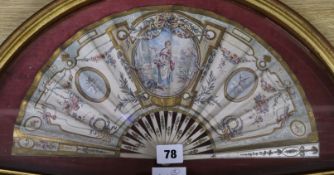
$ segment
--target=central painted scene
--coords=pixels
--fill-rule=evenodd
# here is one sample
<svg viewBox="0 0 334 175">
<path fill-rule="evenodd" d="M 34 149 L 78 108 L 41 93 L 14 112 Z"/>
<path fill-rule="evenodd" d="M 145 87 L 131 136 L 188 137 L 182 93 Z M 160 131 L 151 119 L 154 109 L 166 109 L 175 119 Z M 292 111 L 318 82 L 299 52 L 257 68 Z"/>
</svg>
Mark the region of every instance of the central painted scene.
<svg viewBox="0 0 334 175">
<path fill-rule="evenodd" d="M 166 15 L 160 15 L 158 20 L 152 19 L 152 24 L 140 33 L 132 56 L 134 64 L 140 78 L 142 85 L 150 92 L 155 95 L 165 97 L 179 95 L 182 91 L 186 89 L 189 84 L 196 74 L 199 54 L 198 53 L 198 40 L 190 28 L 180 21 L 176 15 L 170 14 Z"/>
</svg>

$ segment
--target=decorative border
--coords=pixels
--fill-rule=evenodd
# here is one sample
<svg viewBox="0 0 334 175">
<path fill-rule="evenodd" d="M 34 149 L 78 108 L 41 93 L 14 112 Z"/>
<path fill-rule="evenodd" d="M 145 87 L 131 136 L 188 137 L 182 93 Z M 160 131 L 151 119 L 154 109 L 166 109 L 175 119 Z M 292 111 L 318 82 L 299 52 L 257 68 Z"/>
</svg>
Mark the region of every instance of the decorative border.
<svg viewBox="0 0 334 175">
<path fill-rule="evenodd" d="M 238 2 L 247 6 L 259 12 L 261 12 L 272 20 L 278 23 L 293 34 L 306 45 L 329 70 L 330 74 L 334 77 L 334 49 L 324 37 L 308 22 L 294 11 L 279 1 L 272 1 L 260 0 L 256 1 L 252 0 L 238 0 Z M 6 67 L 13 59 L 16 54 L 19 53 L 21 48 L 31 40 L 35 38 L 33 37 L 40 32 L 46 27 L 52 24 L 56 20 L 69 13 L 85 5 L 95 2 L 96 0 L 58 0 L 60 1 L 55 1 L 47 6 L 30 18 L 24 23 L 5 40 L 0 47 L 0 73 L 2 73 Z M 0 173 L 19 174 L 30 174 L 22 172 L 11 171 L 0 169 Z M 324 174 L 332 172 L 328 172 L 323 172 Z"/>
</svg>

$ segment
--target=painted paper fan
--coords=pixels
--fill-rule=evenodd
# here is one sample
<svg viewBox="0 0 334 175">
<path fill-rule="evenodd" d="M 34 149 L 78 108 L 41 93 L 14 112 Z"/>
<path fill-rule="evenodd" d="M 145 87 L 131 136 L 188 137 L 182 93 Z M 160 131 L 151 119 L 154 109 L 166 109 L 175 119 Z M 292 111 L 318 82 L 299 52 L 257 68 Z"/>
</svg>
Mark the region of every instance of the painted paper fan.
<svg viewBox="0 0 334 175">
<path fill-rule="evenodd" d="M 184 7 L 168 6 L 136 9 L 115 17 L 108 17 L 88 27 L 74 36 L 55 52 L 51 59 L 37 75 L 35 81 L 22 104 L 14 133 L 13 155 L 46 155 L 95 156 L 141 158 L 155 158 L 155 146 L 163 144 L 183 144 L 185 159 L 260 157 L 319 157 L 319 146 L 313 114 L 301 87 L 282 59 L 262 41 L 249 31 L 223 18 L 204 11 L 196 11 Z"/>
</svg>

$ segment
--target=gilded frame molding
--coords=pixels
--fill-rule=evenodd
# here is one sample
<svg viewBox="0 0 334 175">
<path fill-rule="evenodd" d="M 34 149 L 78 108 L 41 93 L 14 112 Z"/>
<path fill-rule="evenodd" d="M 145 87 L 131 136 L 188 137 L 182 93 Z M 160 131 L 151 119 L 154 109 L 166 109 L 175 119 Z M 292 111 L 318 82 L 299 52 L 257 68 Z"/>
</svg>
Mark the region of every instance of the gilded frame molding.
<svg viewBox="0 0 334 175">
<path fill-rule="evenodd" d="M 256 0 L 237 0 L 238 3 L 245 5 L 265 15 L 280 25 L 291 33 L 311 50 L 321 62 L 324 65 L 328 68 L 328 70 L 333 79 L 334 75 L 334 48 L 317 29 L 296 12 L 289 8 L 289 7 L 278 1 Z M 63 16 L 72 12 L 79 8 L 97 1 L 99 0 L 59 0 L 51 3 L 44 7 L 16 29 L 0 46 L 0 73 L 3 73 L 7 66 L 28 42 L 34 39 L 37 34 Z M 12 171 L 0 169 L 0 173 L 7 174 L 32 174 L 16 171 Z M 333 171 L 321 172 L 315 174 L 323 174 L 332 173 Z"/>
<path fill-rule="evenodd" d="M 40 32 L 45 28 L 49 26 L 62 17 L 72 12 L 81 7 L 94 2 L 98 0 L 58 0 L 51 3 L 44 7 L 39 11 L 29 18 L 14 31 L 0 46 L 0 73 L 2 73 L 6 67 L 12 60 L 15 55 L 20 52 L 21 48 L 27 44 L 30 41 Z"/>
<path fill-rule="evenodd" d="M 328 69 L 332 76 L 334 76 L 334 48 L 317 29 L 296 12 L 289 8 L 289 7 L 278 1 L 256 0 L 237 0 L 238 3 L 243 4 L 257 11 L 262 13 L 279 24 L 295 36 L 307 46 Z M 35 14 L 20 26 L 0 45 L 0 73 L 5 69 L 8 64 L 24 45 L 34 38 L 34 36 L 58 19 L 67 14 L 81 7 L 92 3 L 99 0 L 59 0 L 51 3 Z"/>
<path fill-rule="evenodd" d="M 290 32 L 298 39 L 310 49 L 316 56 L 327 68 L 333 79 L 334 75 L 334 48 L 316 28 L 300 15 L 296 12 L 286 5 L 278 1 L 258 0 L 236 0 L 240 3 L 250 7 L 255 10 L 264 14 Z"/>
</svg>

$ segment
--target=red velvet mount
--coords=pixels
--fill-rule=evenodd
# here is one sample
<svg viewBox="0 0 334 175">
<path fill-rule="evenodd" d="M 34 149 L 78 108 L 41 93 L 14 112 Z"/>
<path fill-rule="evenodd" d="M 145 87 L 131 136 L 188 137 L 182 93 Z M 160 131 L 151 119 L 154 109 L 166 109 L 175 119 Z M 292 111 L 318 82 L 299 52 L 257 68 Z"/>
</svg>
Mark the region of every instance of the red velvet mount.
<svg viewBox="0 0 334 175">
<path fill-rule="evenodd" d="M 192 175 L 201 174 L 279 174 L 323 170 L 334 168 L 334 135 L 332 131 L 334 124 L 334 83 L 325 67 L 318 60 L 305 46 L 277 24 L 262 14 L 235 2 L 224 0 L 212 0 L 208 1 L 198 0 L 143 0 L 139 1 L 125 0 L 103 0 L 84 7 L 64 17 L 37 35 L 14 59 L 1 76 L 0 97 L 1 95 L 0 110 L 0 168 L 51 174 L 150 174 L 152 166 L 157 166 L 154 160 L 125 159 L 121 158 L 87 158 L 53 157 L 31 157 L 11 156 L 12 138 L 12 133 L 21 102 L 30 87 L 37 72 L 47 61 L 58 47 L 79 30 L 107 16 L 134 8 L 139 7 L 159 5 L 180 5 L 212 11 L 247 28 L 256 34 L 281 55 L 300 82 L 313 109 L 319 134 L 320 144 L 320 158 L 312 159 L 235 159 L 200 160 L 187 161 L 183 164 L 178 166 L 186 166 L 188 173 Z"/>
</svg>

